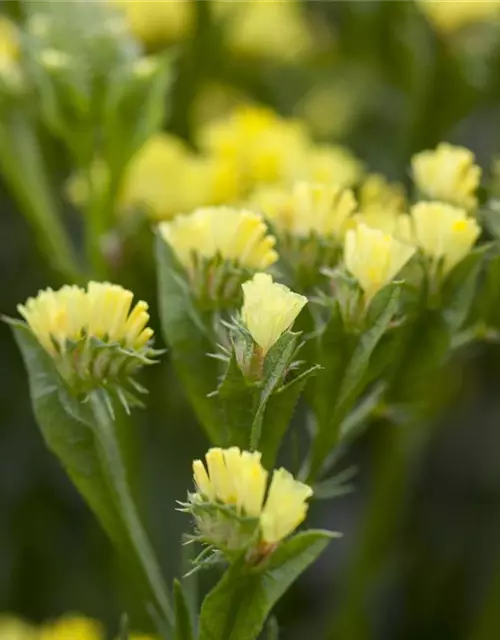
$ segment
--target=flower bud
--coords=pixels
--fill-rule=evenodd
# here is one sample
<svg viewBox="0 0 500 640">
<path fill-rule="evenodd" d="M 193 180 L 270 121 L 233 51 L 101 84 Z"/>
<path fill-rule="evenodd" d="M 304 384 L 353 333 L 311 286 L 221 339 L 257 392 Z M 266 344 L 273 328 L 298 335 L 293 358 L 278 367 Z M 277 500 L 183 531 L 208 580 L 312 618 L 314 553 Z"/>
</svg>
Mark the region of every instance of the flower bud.
<svg viewBox="0 0 500 640">
<path fill-rule="evenodd" d="M 298 315 L 307 302 L 307 298 L 292 291 L 284 285 L 273 282 L 271 275 L 264 273 L 256 273 L 252 280 L 246 282 L 242 285 L 244 300 L 241 312 L 242 320 L 264 357 L 270 349 L 284 332 L 290 328 Z"/>
</svg>

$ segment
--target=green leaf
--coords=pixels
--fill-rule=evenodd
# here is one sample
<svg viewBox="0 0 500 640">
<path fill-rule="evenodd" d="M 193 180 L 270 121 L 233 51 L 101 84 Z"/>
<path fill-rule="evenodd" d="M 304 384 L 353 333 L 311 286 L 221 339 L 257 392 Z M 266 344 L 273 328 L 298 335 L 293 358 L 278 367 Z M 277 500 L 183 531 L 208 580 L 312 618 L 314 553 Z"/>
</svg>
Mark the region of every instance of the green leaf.
<svg viewBox="0 0 500 640">
<path fill-rule="evenodd" d="M 478 283 L 485 255 L 490 246 L 484 245 L 475 249 L 457 264 L 445 280 L 442 291 L 442 302 L 444 317 L 452 332 L 460 330 L 467 319 L 478 288 Z"/>
<path fill-rule="evenodd" d="M 285 432 L 290 423 L 298 401 L 304 389 L 310 378 L 320 372 L 321 367 L 317 364 L 303 372 L 274 393 L 269 399 L 263 416 L 262 433 L 259 445 L 264 466 L 269 469 L 273 468 Z"/>
<path fill-rule="evenodd" d="M 217 406 L 209 396 L 217 386 L 218 376 L 217 362 L 206 354 L 215 352 L 216 348 L 201 317 L 196 308 L 185 273 L 175 257 L 171 248 L 159 235 L 156 241 L 156 253 L 158 272 L 158 292 L 161 324 L 164 338 L 170 347 L 174 366 L 196 415 L 212 443 L 223 444 L 225 440 L 220 430 L 220 417 L 218 413 Z"/>
<path fill-rule="evenodd" d="M 259 405 L 260 391 L 259 385 L 248 380 L 243 373 L 237 361 L 236 355 L 233 349 L 230 357 L 227 369 L 213 399 L 217 406 L 220 413 L 220 428 L 223 432 L 221 436 L 223 446 L 238 446 L 246 449 L 249 448 L 251 428 Z"/>
<path fill-rule="evenodd" d="M 255 640 L 263 628 L 266 620 L 273 607 L 292 584 L 317 558 L 327 546 L 334 534 L 326 531 L 312 530 L 301 533 L 282 543 L 272 555 L 264 568 L 249 568 L 243 557 L 228 568 L 219 582 L 205 598 L 201 611 L 199 640 Z"/>
<path fill-rule="evenodd" d="M 94 434 L 90 423 L 91 417 L 88 408 L 69 395 L 50 357 L 40 345 L 27 326 L 22 322 L 10 321 L 15 339 L 21 351 L 28 374 L 31 400 L 36 419 L 46 444 L 61 462 L 67 473 L 90 507 L 99 519 L 110 537 L 120 546 L 125 546 L 125 533 L 115 506 L 113 497 L 102 470 L 99 458 L 96 451 Z"/>
<path fill-rule="evenodd" d="M 109 412 L 109 400 L 103 391 L 95 391 L 90 394 L 89 401 L 84 403 L 71 396 L 50 357 L 40 345 L 28 327 L 21 322 L 10 321 L 16 341 L 21 351 L 28 373 L 31 400 L 36 419 L 48 448 L 56 455 L 71 479 L 98 518 L 113 541 L 134 570 L 138 571 L 148 599 L 152 596 L 159 606 L 166 621 L 172 621 L 168 595 L 163 585 L 158 566 L 143 530 L 128 489 L 127 479 L 114 423 Z"/>
<path fill-rule="evenodd" d="M 181 582 L 175 578 L 174 583 L 174 594 L 175 616 L 175 640 L 194 640 L 194 636 L 189 611 Z"/>
</svg>

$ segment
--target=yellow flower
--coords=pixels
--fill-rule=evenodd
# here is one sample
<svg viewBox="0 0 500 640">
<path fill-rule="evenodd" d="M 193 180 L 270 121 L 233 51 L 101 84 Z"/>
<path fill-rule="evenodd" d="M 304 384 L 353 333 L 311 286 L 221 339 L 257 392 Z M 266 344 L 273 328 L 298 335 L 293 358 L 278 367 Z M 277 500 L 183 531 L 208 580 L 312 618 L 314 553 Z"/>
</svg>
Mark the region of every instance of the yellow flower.
<svg viewBox="0 0 500 640">
<path fill-rule="evenodd" d="M 147 312 L 148 305 L 140 300 L 131 311 L 133 293 L 119 286 L 106 283 L 89 282 L 87 291 L 79 287 L 66 285 L 57 291 L 50 289 L 40 291 L 36 298 L 29 298 L 24 305 L 18 305 L 18 310 L 28 324 L 42 346 L 53 356 L 66 351 L 68 341 L 76 342 L 85 337 L 95 337 L 107 342 L 119 344 L 130 350 L 140 350 L 147 345 L 153 334 L 152 329 L 146 327 L 150 316 Z"/>
<path fill-rule="evenodd" d="M 352 187 L 362 178 L 364 171 L 364 164 L 356 158 L 348 148 L 335 145 L 312 145 L 303 152 L 299 161 L 289 164 L 290 170 L 287 177 L 289 181 L 306 180 L 312 182 L 335 185 L 342 188 Z"/>
<path fill-rule="evenodd" d="M 384 286 L 393 280 L 415 252 L 414 248 L 408 244 L 398 241 L 394 237 L 360 223 L 355 229 L 349 230 L 346 234 L 344 248 L 344 258 L 345 266 L 356 279 L 364 292 L 367 303 Z"/>
<path fill-rule="evenodd" d="M 335 185 L 327 185 L 316 183 L 299 182 L 293 189 L 290 223 L 289 231 L 294 235 L 303 237 L 315 233 L 321 236 L 342 237 L 346 222 L 356 208 L 356 202 L 353 192 L 348 189 L 343 189 Z"/>
<path fill-rule="evenodd" d="M 291 327 L 300 312 L 307 302 L 307 298 L 292 291 L 284 285 L 274 282 L 270 274 L 256 273 L 253 278 L 242 285 L 244 298 L 243 306 L 241 312 L 243 321 L 264 356 L 285 331 Z"/>
<path fill-rule="evenodd" d="M 191 32 L 194 18 L 192 3 L 184 0 L 110 0 L 123 11 L 132 33 L 141 41 L 150 46 L 157 46 L 165 43 L 176 42 L 185 38 Z"/>
<path fill-rule="evenodd" d="M 482 22 L 491 22 L 499 19 L 500 13 L 500 2 L 497 0 L 465 0 L 455 1 L 431 0 L 419 0 L 418 4 L 427 17 L 435 26 L 439 30 L 445 33 L 452 33 L 467 25 Z"/>
<path fill-rule="evenodd" d="M 38 640 L 38 635 L 34 627 L 20 619 L 13 616 L 2 614 L 4 615 L 0 615 L 0 640 Z"/>
<path fill-rule="evenodd" d="M 230 2 L 226 0 L 219 0 L 214 7 L 226 20 L 225 25 L 228 47 L 235 53 L 245 56 L 274 58 L 286 61 L 294 61 L 304 57 L 312 49 L 314 42 L 312 34 L 300 5 L 294 2 L 268 2 L 261 0 Z"/>
<path fill-rule="evenodd" d="M 261 527 L 263 541 L 269 544 L 275 544 L 292 533 L 305 518 L 308 506 L 306 500 L 313 495 L 313 491 L 311 487 L 294 479 L 292 475 L 283 468 L 274 471 L 273 476 L 264 508 L 261 515 Z"/>
<path fill-rule="evenodd" d="M 468 210 L 474 209 L 477 205 L 475 194 L 481 180 L 481 168 L 474 163 L 475 158 L 473 153 L 465 147 L 453 146 L 447 143 L 442 143 L 434 150 L 426 150 L 415 155 L 412 160 L 412 165 L 414 182 L 421 193 L 432 199 L 450 203 Z"/>
<path fill-rule="evenodd" d="M 199 136 L 200 147 L 207 152 L 226 159 L 233 163 L 241 175 L 244 187 L 249 188 L 261 182 L 270 183 L 279 182 L 289 175 L 293 166 L 300 162 L 308 143 L 307 137 L 300 123 L 294 120 L 284 120 L 270 110 L 262 107 L 242 106 L 235 109 L 231 115 L 211 122 L 200 129 Z"/>
<path fill-rule="evenodd" d="M 201 208 L 188 215 L 179 216 L 170 222 L 164 222 L 159 225 L 160 234 L 172 247 L 181 263 L 188 268 L 192 266 L 194 253 L 210 260 L 219 254 L 223 259 L 237 262 L 242 268 L 257 269 L 264 269 L 275 262 L 278 256 L 274 248 L 275 238 L 267 233 L 267 227 L 262 217 L 258 213 L 221 206 Z"/>
<path fill-rule="evenodd" d="M 260 541 L 266 545 L 274 545 L 293 532 L 305 518 L 307 511 L 307 500 L 312 494 L 312 488 L 294 479 L 292 475 L 283 469 L 275 470 L 265 503 L 264 503 L 268 474 L 261 464 L 261 453 L 242 451 L 235 446 L 228 449 L 213 448 L 209 450 L 206 456 L 206 468 L 202 460 L 195 460 L 192 465 L 197 492 L 189 497 L 196 515 L 196 505 L 204 502 L 221 504 L 234 509 L 234 513 L 239 516 L 248 516 L 259 519 Z M 203 528 L 204 521 L 198 521 Z"/>
<path fill-rule="evenodd" d="M 468 217 L 465 210 L 437 202 L 420 202 L 412 207 L 411 212 L 413 227 L 413 239 L 416 245 L 427 255 L 435 261 L 442 261 L 444 273 L 448 273 L 453 267 L 469 253 L 480 234 L 480 227 L 474 218 Z"/>
<path fill-rule="evenodd" d="M 75 615 L 70 615 L 50 623 L 44 624 L 41 628 L 39 633 L 38 640 L 103 640 L 104 636 L 104 630 L 101 624 L 94 620 Z"/>
<path fill-rule="evenodd" d="M 404 212 L 406 205 L 406 196 L 404 186 L 397 183 L 391 184 L 382 174 L 369 174 L 364 180 L 359 191 L 359 210 L 364 213 L 373 211 L 388 210 L 392 212 Z"/>
</svg>

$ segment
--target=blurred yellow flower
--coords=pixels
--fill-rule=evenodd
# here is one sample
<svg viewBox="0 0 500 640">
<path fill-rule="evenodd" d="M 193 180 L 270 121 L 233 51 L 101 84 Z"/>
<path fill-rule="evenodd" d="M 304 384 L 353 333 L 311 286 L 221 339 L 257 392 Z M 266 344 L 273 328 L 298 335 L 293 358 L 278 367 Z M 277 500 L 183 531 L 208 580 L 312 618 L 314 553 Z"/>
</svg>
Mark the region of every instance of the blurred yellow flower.
<svg viewBox="0 0 500 640">
<path fill-rule="evenodd" d="M 308 139 L 302 126 L 298 121 L 282 119 L 270 109 L 254 106 L 243 106 L 235 109 L 230 116 L 208 123 L 200 129 L 198 137 L 201 148 L 207 152 L 231 161 L 241 174 L 244 186 L 248 188 L 262 182 L 272 183 L 281 181 L 290 175 L 293 166 L 300 162 L 308 143 Z"/>
<path fill-rule="evenodd" d="M 296 480 L 284 469 L 275 470 L 265 503 L 264 504 L 268 474 L 261 464 L 261 453 L 242 451 L 235 446 L 228 449 L 212 448 L 206 455 L 206 467 L 202 460 L 195 460 L 192 465 L 197 492 L 189 496 L 194 508 L 196 518 L 196 505 L 205 502 L 211 503 L 216 502 L 234 509 L 236 515 L 259 518 L 260 541 L 266 545 L 274 545 L 293 532 L 305 518 L 307 511 L 307 500 L 313 493 L 312 488 Z M 206 519 L 197 519 L 202 531 L 206 528 Z"/>
<path fill-rule="evenodd" d="M 373 211 L 388 210 L 395 212 L 403 212 L 406 207 L 406 193 L 403 185 L 398 183 L 390 183 L 383 175 L 374 173 L 366 176 L 361 185 L 359 191 L 359 210 L 364 213 Z"/>
<path fill-rule="evenodd" d="M 244 299 L 241 314 L 242 320 L 264 357 L 284 332 L 291 327 L 300 312 L 307 302 L 307 298 L 292 291 L 284 285 L 273 282 L 271 275 L 264 273 L 256 273 L 253 278 L 242 285 Z"/>
<path fill-rule="evenodd" d="M 475 195 L 481 179 L 481 168 L 474 163 L 475 159 L 474 154 L 468 149 L 464 147 L 454 146 L 447 143 L 442 143 L 434 150 L 425 150 L 415 155 L 412 159 L 413 178 L 416 186 L 421 194 L 431 199 L 446 202 L 470 210 L 477 206 L 477 199 Z"/>
<path fill-rule="evenodd" d="M 500 16 L 500 2 L 497 0 L 469 0 L 449 1 L 443 0 L 419 0 L 418 4 L 432 24 L 439 30 L 445 33 L 452 33 L 471 24 L 482 22 L 497 22 Z"/>
<path fill-rule="evenodd" d="M 0 15 L 0 74 L 9 71 L 17 62 L 19 55 L 19 44 L 17 28 L 12 21 Z"/>
<path fill-rule="evenodd" d="M 117 343 L 128 349 L 138 351 L 146 347 L 154 332 L 146 326 L 149 320 L 148 307 L 147 303 L 140 301 L 131 309 L 133 294 L 120 286 L 107 283 L 89 282 L 87 291 L 79 287 L 66 285 L 57 291 L 49 289 L 39 292 L 36 298 L 29 298 L 24 305 L 18 305 L 18 311 L 26 321 L 41 345 L 54 357 L 66 353 L 68 341 L 75 342 L 86 337 L 94 337 L 110 343 Z"/>
<path fill-rule="evenodd" d="M 304 13 L 301 5 L 296 2 L 281 1 L 269 2 L 262 0 L 240 0 L 236 2 L 231 2 L 227 0 L 217 0 L 214 4 L 215 11 L 224 18 L 225 33 L 227 44 L 231 51 L 239 55 L 257 58 L 268 58 L 281 60 L 289 62 L 303 58 L 312 50 L 314 43 L 313 35 Z"/>
<path fill-rule="evenodd" d="M 310 145 L 297 162 L 289 164 L 290 170 L 287 177 L 289 181 L 305 180 L 318 183 L 331 184 L 344 188 L 352 187 L 360 181 L 364 173 L 364 165 L 348 148 L 337 145 Z"/>
<path fill-rule="evenodd" d="M 52 622 L 42 625 L 39 632 L 38 640 L 104 640 L 104 630 L 102 625 L 97 621 L 75 615 L 69 615 Z"/>
<path fill-rule="evenodd" d="M 419 202 L 411 208 L 411 215 L 413 226 L 413 240 L 418 247 L 435 262 L 442 261 L 443 273 L 447 273 L 470 252 L 480 234 L 480 227 L 474 218 L 468 217 L 466 211 L 449 205 L 437 202 Z"/>
<path fill-rule="evenodd" d="M 415 252 L 414 246 L 401 242 L 388 234 L 360 223 L 355 229 L 349 230 L 346 234 L 344 248 L 344 262 L 347 269 L 357 280 L 365 295 L 365 300 L 369 302 L 381 288 L 393 280 Z"/>
<path fill-rule="evenodd" d="M 194 19 L 193 3 L 185 0 L 109 0 L 123 11 L 131 31 L 135 37 L 150 47 L 182 40 L 191 32 Z"/>
<path fill-rule="evenodd" d="M 37 630 L 33 626 L 18 618 L 7 614 L 0 614 L 0 640 L 38 640 Z"/>
<path fill-rule="evenodd" d="M 252 269 L 265 269 L 279 258 L 274 248 L 275 238 L 267 233 L 267 227 L 263 219 L 259 214 L 246 210 L 221 206 L 197 209 L 191 214 L 178 216 L 170 222 L 161 223 L 158 228 L 163 239 L 171 245 L 179 260 L 185 267 L 190 268 L 196 254 L 204 258 L 211 259 L 218 255 L 223 259 L 236 262 L 242 267 Z"/>
</svg>

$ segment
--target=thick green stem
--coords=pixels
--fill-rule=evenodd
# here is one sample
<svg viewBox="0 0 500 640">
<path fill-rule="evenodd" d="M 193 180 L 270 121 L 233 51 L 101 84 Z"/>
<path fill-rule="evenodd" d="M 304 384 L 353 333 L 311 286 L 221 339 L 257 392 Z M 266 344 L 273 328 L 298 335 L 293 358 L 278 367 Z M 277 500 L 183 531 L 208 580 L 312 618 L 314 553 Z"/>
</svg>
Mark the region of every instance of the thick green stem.
<svg viewBox="0 0 500 640">
<path fill-rule="evenodd" d="M 115 430 L 115 424 L 104 390 L 96 390 L 91 393 L 89 399 L 95 421 L 95 434 L 104 472 L 115 499 L 117 509 L 123 521 L 128 537 L 155 603 L 169 627 L 173 629 L 173 610 L 170 602 L 170 598 L 155 555 L 142 525 L 140 518 L 129 489 L 126 471 Z"/>
<path fill-rule="evenodd" d="M 67 282 L 81 282 L 84 278 L 75 256 L 71 241 L 59 217 L 56 205 L 51 193 L 37 138 L 31 124 L 24 113 L 12 111 L 3 115 L 0 124 L 0 169 L 22 212 L 36 232 L 40 247 L 52 268 Z"/>
</svg>

